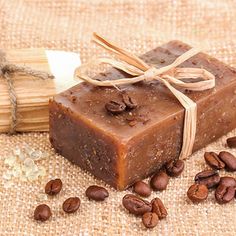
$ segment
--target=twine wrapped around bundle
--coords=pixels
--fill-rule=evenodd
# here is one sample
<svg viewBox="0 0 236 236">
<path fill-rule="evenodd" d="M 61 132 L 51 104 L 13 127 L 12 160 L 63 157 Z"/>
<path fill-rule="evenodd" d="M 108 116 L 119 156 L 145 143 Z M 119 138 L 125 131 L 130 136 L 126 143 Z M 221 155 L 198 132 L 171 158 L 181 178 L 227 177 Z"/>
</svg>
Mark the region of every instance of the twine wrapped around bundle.
<svg viewBox="0 0 236 236">
<path fill-rule="evenodd" d="M 93 33 L 94 41 L 99 45 L 103 47 L 110 52 L 114 53 L 121 61 L 109 58 L 100 58 L 90 61 L 76 69 L 75 73 L 75 77 L 94 85 L 99 86 L 112 86 L 116 87 L 120 85 L 126 85 L 136 83 L 142 81 L 148 81 L 157 80 L 164 84 L 172 93 L 175 96 L 185 109 L 183 136 L 182 149 L 179 158 L 182 159 L 186 159 L 192 152 L 195 139 L 197 118 L 197 108 L 196 103 L 189 98 L 184 94 L 174 87 L 195 91 L 203 91 L 215 87 L 215 76 L 205 69 L 199 68 L 178 68 L 176 67 L 201 51 L 197 48 L 193 48 L 178 57 L 174 62 L 167 66 L 162 67 L 158 69 L 147 64 L 139 58 L 126 50 L 119 47 L 95 33 Z M 85 72 L 95 64 L 108 64 L 133 76 L 132 78 L 126 78 L 110 81 L 112 80 L 99 81 L 88 76 Z M 191 78 L 194 82 L 184 82 L 183 79 Z"/>
<path fill-rule="evenodd" d="M 39 71 L 28 67 L 16 65 L 8 62 L 5 54 L 1 49 L 0 52 L 0 75 L 7 83 L 8 90 L 11 106 L 11 120 L 9 134 L 14 134 L 16 131 L 17 121 L 18 123 L 17 116 L 17 96 L 15 90 L 13 81 L 12 74 L 19 72 L 38 78 L 45 80 L 46 79 L 52 79 L 55 77 L 54 76 L 48 73 L 43 71 Z"/>
</svg>

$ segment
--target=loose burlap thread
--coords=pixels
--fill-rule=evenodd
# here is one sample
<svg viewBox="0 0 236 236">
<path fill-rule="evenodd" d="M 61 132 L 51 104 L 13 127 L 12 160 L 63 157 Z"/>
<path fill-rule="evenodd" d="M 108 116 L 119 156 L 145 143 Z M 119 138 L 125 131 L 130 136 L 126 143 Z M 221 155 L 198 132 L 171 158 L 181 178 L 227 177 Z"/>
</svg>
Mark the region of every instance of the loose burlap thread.
<svg viewBox="0 0 236 236">
<path fill-rule="evenodd" d="M 189 203 L 186 197 L 186 191 L 192 183 L 195 174 L 207 167 L 203 160 L 204 151 L 214 151 L 229 150 L 236 155 L 236 149 L 231 150 L 225 147 L 225 137 L 192 155 L 185 163 L 186 167 L 182 177 L 171 179 L 167 190 L 163 192 L 153 193 L 149 199 L 160 196 L 166 206 L 169 214 L 167 219 L 159 222 L 158 226 L 152 230 L 145 230 L 141 223 L 141 219 L 128 214 L 121 206 L 122 197 L 127 192 L 117 192 L 70 163 L 60 156 L 56 155 L 50 147 L 47 133 L 28 133 L 10 137 L 4 134 L 0 135 L 0 174 L 6 173 L 7 167 L 3 164 L 5 158 L 9 156 L 14 148 L 25 142 L 36 148 L 40 148 L 50 152 L 50 158 L 41 162 L 47 170 L 47 176 L 39 181 L 33 183 L 15 182 L 14 187 L 4 190 L 2 178 L 0 193 L 1 204 L 0 209 L 0 235 L 122 235 L 235 235 L 236 229 L 236 202 L 221 207 L 215 202 L 213 192 L 211 192 L 206 202 L 196 205 Z M 229 0 L 203 1 L 199 0 L 179 1 L 135 0 L 93 1 L 81 0 L 80 2 L 60 0 L 55 1 L 43 0 L 14 0 L 8 1 L 0 0 L 0 18 L 1 34 L 0 48 L 43 47 L 67 50 L 80 51 L 82 60 L 86 61 L 98 53 L 105 53 L 89 42 L 91 34 L 95 30 L 133 52 L 140 54 L 172 39 L 179 39 L 195 46 L 207 45 L 210 54 L 236 67 L 236 42 L 235 1 Z M 60 177 L 64 184 L 64 191 L 57 196 L 46 201 L 53 211 L 53 216 L 51 220 L 42 224 L 32 221 L 33 208 L 37 205 L 36 195 L 43 190 L 44 184 L 53 177 Z M 83 193 L 90 184 L 100 184 L 108 188 L 110 195 L 106 202 L 98 203 L 87 200 Z M 79 196 L 82 202 L 79 212 L 73 215 L 67 215 L 62 212 L 61 205 L 66 198 L 75 195 Z M 236 130 L 226 136 L 236 135 Z M 235 173 L 226 174 L 236 177 Z M 225 175 L 224 170 L 220 175 Z"/>
</svg>

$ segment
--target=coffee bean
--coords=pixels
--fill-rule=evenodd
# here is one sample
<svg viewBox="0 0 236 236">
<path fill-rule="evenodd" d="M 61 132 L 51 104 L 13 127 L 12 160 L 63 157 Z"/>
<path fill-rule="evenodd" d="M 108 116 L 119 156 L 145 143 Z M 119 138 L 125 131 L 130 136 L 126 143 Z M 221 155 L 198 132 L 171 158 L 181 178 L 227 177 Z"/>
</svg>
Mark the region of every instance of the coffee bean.
<svg viewBox="0 0 236 236">
<path fill-rule="evenodd" d="M 158 217 L 156 213 L 150 212 L 145 212 L 147 213 L 143 214 L 142 219 L 142 221 L 145 227 L 148 228 L 153 228 L 157 225 L 159 220 L 158 221 Z"/>
<path fill-rule="evenodd" d="M 224 161 L 223 163 L 215 152 L 205 152 L 204 157 L 206 162 L 211 168 L 216 169 L 223 169 L 225 166 Z"/>
<path fill-rule="evenodd" d="M 199 172 L 195 177 L 195 182 L 199 184 L 203 184 L 207 186 L 209 188 L 210 188 L 214 187 L 218 185 L 220 181 L 220 177 L 217 171 L 213 170 L 204 170 L 206 171 Z"/>
<path fill-rule="evenodd" d="M 236 179 L 232 177 L 226 176 L 225 177 L 221 177 L 220 180 L 219 185 L 223 185 L 227 187 L 236 187 Z"/>
<path fill-rule="evenodd" d="M 79 209 L 80 205 L 80 199 L 77 197 L 71 197 L 67 199 L 66 199 L 63 204 L 62 206 L 63 210 L 67 213 L 73 213 L 77 211 Z"/>
<path fill-rule="evenodd" d="M 222 161 L 225 163 L 225 168 L 229 171 L 236 171 L 236 160 L 235 156 L 230 153 L 226 151 L 223 151 L 219 153 L 219 157 L 221 160 Z"/>
<path fill-rule="evenodd" d="M 152 206 L 152 212 L 156 213 L 157 214 L 159 219 L 163 219 L 167 217 L 168 214 L 166 209 L 162 201 L 160 201 L 162 200 L 158 198 L 154 198 L 151 202 Z"/>
<path fill-rule="evenodd" d="M 132 98 L 126 93 L 123 93 L 122 95 L 122 99 L 124 103 L 126 106 L 126 108 L 131 109 L 133 109 L 137 107 L 137 105 L 136 101 Z"/>
<path fill-rule="evenodd" d="M 121 112 L 125 111 L 126 106 L 123 102 L 115 101 L 111 101 L 105 104 L 105 106 L 106 110 L 110 113 L 115 115 L 118 114 L 123 113 Z"/>
<path fill-rule="evenodd" d="M 166 168 L 167 173 L 169 176 L 176 177 L 180 175 L 184 169 L 184 161 L 180 160 L 172 160 L 168 162 L 167 162 L 165 166 Z"/>
<path fill-rule="evenodd" d="M 227 145 L 231 148 L 236 148 L 236 136 L 234 137 L 228 138 L 227 141 Z"/>
<path fill-rule="evenodd" d="M 234 199 L 235 193 L 235 188 L 230 186 L 231 187 L 228 187 L 224 185 L 219 185 L 216 190 L 215 192 L 215 196 L 216 200 L 219 204 L 224 204 L 229 202 Z"/>
<path fill-rule="evenodd" d="M 34 211 L 34 219 L 38 221 L 44 221 L 48 220 L 51 216 L 52 214 L 49 206 L 45 204 L 40 204 L 42 205 L 38 205 Z"/>
<path fill-rule="evenodd" d="M 157 173 L 151 178 L 150 183 L 152 188 L 157 191 L 161 191 L 166 189 L 169 182 L 169 178 L 167 174 L 163 171 L 159 171 L 161 172 Z"/>
<path fill-rule="evenodd" d="M 147 212 L 150 212 L 152 209 L 151 203 L 136 196 L 132 194 L 126 194 L 123 198 L 122 203 L 125 208 L 131 213 L 135 215 L 142 215 Z"/>
<path fill-rule="evenodd" d="M 62 187 L 62 181 L 59 179 L 53 179 L 55 180 L 51 180 L 46 184 L 45 189 L 45 193 L 49 195 L 55 195 L 59 193 L 61 191 Z"/>
<path fill-rule="evenodd" d="M 85 193 L 86 193 L 86 196 L 90 199 L 97 201 L 104 201 L 109 195 L 108 191 L 104 188 L 99 186 L 93 185 L 89 187 L 88 187 Z"/>
<path fill-rule="evenodd" d="M 151 195 L 151 189 L 149 185 L 142 181 L 137 181 L 133 186 L 133 191 L 143 197 L 147 197 Z"/>
<path fill-rule="evenodd" d="M 208 189 L 205 185 L 201 184 L 194 184 L 188 189 L 187 194 L 188 198 L 194 203 L 198 203 L 204 201 L 206 198 L 207 200 L 208 194 Z"/>
</svg>

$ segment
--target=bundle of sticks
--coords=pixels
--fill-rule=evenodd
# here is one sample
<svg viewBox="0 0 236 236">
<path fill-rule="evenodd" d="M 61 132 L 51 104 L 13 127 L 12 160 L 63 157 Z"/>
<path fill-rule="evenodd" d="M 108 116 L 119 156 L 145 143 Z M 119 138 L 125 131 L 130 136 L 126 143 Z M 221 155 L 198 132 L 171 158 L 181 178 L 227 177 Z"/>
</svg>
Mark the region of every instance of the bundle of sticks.
<svg viewBox="0 0 236 236">
<path fill-rule="evenodd" d="M 16 65 L 20 68 L 25 68 L 48 75 L 48 78 L 42 78 L 35 73 L 31 74 L 26 71 L 17 70 L 7 74 L 7 78 L 11 80 L 11 86 L 9 86 L 9 82 L 2 73 L 0 77 L 0 132 L 7 132 L 48 131 L 48 101 L 53 95 L 69 88 L 79 82 L 73 80 L 74 69 L 80 65 L 80 61 L 79 54 L 67 52 L 47 50 L 40 48 L 34 49 L 28 48 L 26 49 L 17 49 L 5 50 L 6 60 L 9 65 Z M 14 91 L 16 104 L 13 104 L 11 90 L 12 88 Z M 14 112 L 15 109 L 16 120 L 12 119 Z M 14 126 L 14 130 L 11 130 L 13 126 L 12 122 L 15 122 Z"/>
</svg>

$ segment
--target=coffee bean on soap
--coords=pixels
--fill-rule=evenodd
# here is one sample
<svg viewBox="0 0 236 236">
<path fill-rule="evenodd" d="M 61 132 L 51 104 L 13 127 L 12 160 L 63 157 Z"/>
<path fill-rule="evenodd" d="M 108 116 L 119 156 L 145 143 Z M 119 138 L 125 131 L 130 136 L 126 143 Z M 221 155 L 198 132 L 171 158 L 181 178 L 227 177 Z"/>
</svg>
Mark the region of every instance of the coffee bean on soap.
<svg viewBox="0 0 236 236">
<path fill-rule="evenodd" d="M 194 203 L 198 203 L 204 201 L 206 198 L 207 200 L 208 194 L 208 189 L 205 185 L 201 184 L 194 184 L 188 189 L 187 194 L 188 198 Z"/>
<path fill-rule="evenodd" d="M 96 201 L 104 201 L 109 195 L 108 191 L 104 188 L 96 185 L 91 185 L 93 186 L 88 187 L 85 193 L 88 198 Z"/>
<path fill-rule="evenodd" d="M 49 206 L 45 204 L 40 204 L 42 205 L 39 205 L 35 208 L 34 213 L 34 219 L 38 221 L 47 221 L 52 215 L 51 210 Z"/>
<path fill-rule="evenodd" d="M 236 179 L 232 177 L 228 176 L 224 176 L 226 177 L 221 177 L 220 180 L 219 185 L 223 185 L 227 187 L 231 187 L 229 186 L 233 187 L 236 187 Z"/>
<path fill-rule="evenodd" d="M 205 152 L 204 157 L 206 162 L 211 168 L 219 170 L 217 169 L 223 169 L 225 166 L 224 162 L 221 161 L 218 155 L 214 152 Z"/>
<path fill-rule="evenodd" d="M 225 163 L 225 168 L 229 171 L 236 171 L 236 157 L 232 154 L 226 151 L 223 151 L 219 153 L 219 157 L 221 160 L 222 161 Z"/>
<path fill-rule="evenodd" d="M 216 190 L 215 193 L 215 197 L 216 201 L 220 204 L 224 204 L 229 202 L 234 199 L 235 193 L 235 188 L 230 186 L 231 187 L 228 187 L 224 185 L 219 185 Z"/>
<path fill-rule="evenodd" d="M 231 148 L 236 148 L 236 136 L 234 137 L 228 138 L 227 141 L 227 145 Z"/>
<path fill-rule="evenodd" d="M 67 199 L 66 199 L 63 204 L 62 206 L 63 210 L 67 213 L 72 213 L 76 212 L 79 208 L 80 206 L 80 202 L 81 202 L 79 198 L 77 197 L 71 197 Z"/>
<path fill-rule="evenodd" d="M 151 179 L 150 182 L 151 186 L 153 189 L 153 190 L 157 191 L 161 191 L 166 189 L 169 182 L 169 176 L 163 171 L 161 171 L 155 174 L 154 175 Z"/>
<path fill-rule="evenodd" d="M 195 180 L 196 183 L 205 185 L 209 188 L 210 188 L 214 187 L 218 185 L 220 181 L 220 177 L 217 171 L 213 170 L 206 170 L 201 172 L 200 172 L 196 175 L 194 180 Z"/>
<path fill-rule="evenodd" d="M 49 195 L 55 195 L 59 193 L 61 191 L 62 187 L 62 181 L 59 179 L 53 179 L 55 180 L 51 180 L 46 184 L 45 189 L 45 193 Z"/>
<path fill-rule="evenodd" d="M 131 213 L 135 215 L 142 215 L 147 212 L 151 212 L 152 208 L 152 207 L 151 203 L 135 195 L 131 194 L 127 194 L 123 197 L 122 202 L 123 206 Z"/>
<path fill-rule="evenodd" d="M 142 181 L 137 181 L 133 186 L 133 192 L 134 192 L 143 197 L 147 197 L 151 195 L 151 190 L 150 186 L 146 183 Z"/>
<path fill-rule="evenodd" d="M 142 221 L 145 227 L 148 228 L 153 228 L 157 225 L 159 220 L 157 214 L 152 212 L 145 212 L 147 213 L 143 214 L 142 219 Z"/>
<path fill-rule="evenodd" d="M 125 104 L 127 109 L 133 109 L 137 107 L 137 102 L 133 99 L 135 98 L 130 97 L 125 91 L 123 94 L 122 92 L 122 100 L 124 104 Z"/>
<path fill-rule="evenodd" d="M 180 175 L 183 172 L 184 168 L 184 161 L 182 160 L 172 160 L 168 162 L 167 162 L 165 166 L 166 168 L 167 174 L 172 177 L 176 177 Z"/>
<path fill-rule="evenodd" d="M 152 206 L 152 212 L 156 213 L 158 216 L 158 217 L 160 220 L 166 218 L 168 214 L 166 209 L 162 201 L 160 201 L 162 200 L 158 198 L 154 198 L 151 202 Z"/>
<path fill-rule="evenodd" d="M 111 100 L 113 101 L 111 101 L 105 104 L 105 107 L 108 112 L 115 115 L 122 113 L 124 110 L 125 112 L 126 106 L 123 102 L 115 101 Z"/>
</svg>

